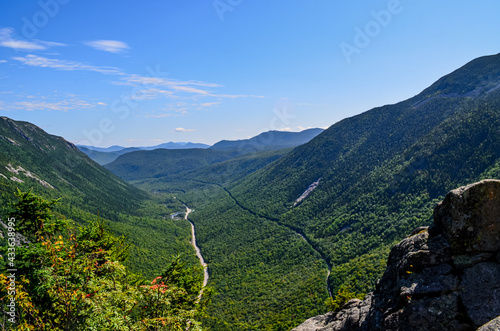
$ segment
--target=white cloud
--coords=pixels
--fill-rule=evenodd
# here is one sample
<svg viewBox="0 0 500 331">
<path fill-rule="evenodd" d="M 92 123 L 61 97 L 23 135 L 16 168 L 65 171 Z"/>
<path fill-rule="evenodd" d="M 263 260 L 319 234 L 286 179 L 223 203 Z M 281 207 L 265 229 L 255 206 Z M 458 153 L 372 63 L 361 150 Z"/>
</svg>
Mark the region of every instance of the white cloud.
<svg viewBox="0 0 500 331">
<path fill-rule="evenodd" d="M 132 100 L 134 100 L 155 99 L 157 96 L 162 95 L 167 97 L 172 95 L 175 92 L 153 88 L 148 88 L 150 89 L 139 90 L 134 93 L 131 97 Z"/>
<path fill-rule="evenodd" d="M 91 108 L 95 106 L 83 100 L 81 100 L 74 98 L 63 100 L 60 101 L 50 102 L 39 100 L 28 101 L 24 101 L 16 102 L 6 107 L 12 109 L 20 109 L 28 111 L 33 111 L 40 110 L 51 111 L 53 110 L 67 112 L 68 110 L 79 109 Z"/>
<path fill-rule="evenodd" d="M 4 60 L 0 60 L 0 63 L 6 63 L 8 61 Z"/>
<path fill-rule="evenodd" d="M 222 102 L 209 102 L 201 104 L 201 107 L 213 107 L 220 104 Z"/>
<path fill-rule="evenodd" d="M 210 95 L 211 92 L 199 87 L 220 87 L 216 84 L 196 81 L 181 81 L 162 78 L 156 77 L 147 77 L 135 75 L 131 75 L 123 78 L 121 83 L 127 85 L 148 87 L 146 86 L 160 86 L 168 88 L 176 92 L 181 92 L 200 95 Z"/>
<path fill-rule="evenodd" d="M 98 102 L 97 105 L 106 106 L 107 106 L 107 104 L 103 102 Z"/>
<path fill-rule="evenodd" d="M 193 132 L 197 130 L 192 129 L 187 129 L 180 127 L 178 128 L 177 128 L 173 131 L 178 132 Z"/>
<path fill-rule="evenodd" d="M 12 35 L 14 34 L 14 29 L 10 28 L 2 28 L 0 31 L 0 46 L 11 48 L 18 50 L 34 51 L 35 50 L 44 50 L 50 47 L 59 46 L 65 46 L 64 44 L 60 43 L 37 40 L 26 41 L 26 40 L 15 39 Z"/>
<path fill-rule="evenodd" d="M 83 63 L 64 60 L 55 59 L 51 59 L 31 54 L 24 57 L 13 57 L 13 59 L 22 63 L 30 66 L 52 68 L 57 70 L 68 71 L 89 71 L 96 72 L 104 74 L 111 74 L 120 75 L 124 74 L 119 69 L 114 67 L 100 66 L 95 66 L 84 64 Z"/>
<path fill-rule="evenodd" d="M 158 77 L 144 76 L 135 75 L 131 75 L 122 79 L 127 83 L 127 85 L 148 85 L 171 86 L 177 86 L 188 85 L 192 86 L 213 87 L 221 87 L 221 85 L 212 83 L 208 83 L 199 81 L 180 81 L 171 79 L 167 79 Z"/>
<path fill-rule="evenodd" d="M 85 42 L 84 44 L 95 49 L 108 52 L 115 53 L 121 53 L 129 49 L 130 48 L 125 42 L 113 40 L 97 40 L 93 41 Z"/>
<path fill-rule="evenodd" d="M 206 88 L 214 88 L 223 87 L 222 85 L 198 81 L 182 81 L 157 77 L 150 77 L 135 75 L 131 75 L 124 77 L 118 82 L 114 82 L 115 85 L 129 85 L 137 87 L 142 86 L 143 88 L 152 87 L 164 87 L 176 93 L 185 94 L 189 94 L 200 97 L 234 98 L 245 98 L 250 97 L 263 98 L 263 96 L 247 95 L 239 95 L 217 94 Z"/>
</svg>

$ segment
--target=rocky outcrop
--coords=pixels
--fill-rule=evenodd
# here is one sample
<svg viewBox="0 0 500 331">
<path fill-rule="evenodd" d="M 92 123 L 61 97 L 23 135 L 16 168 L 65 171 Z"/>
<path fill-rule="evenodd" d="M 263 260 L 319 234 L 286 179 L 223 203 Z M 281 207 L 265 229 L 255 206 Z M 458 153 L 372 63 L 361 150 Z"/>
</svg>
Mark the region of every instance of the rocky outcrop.
<svg viewBox="0 0 500 331">
<path fill-rule="evenodd" d="M 389 256 L 386 271 L 377 284 L 376 290 L 365 297 L 363 301 L 355 299 L 350 301 L 338 312 L 315 317 L 307 320 L 293 331 L 384 330 L 404 331 L 415 330 L 500 330 L 500 180 L 484 180 L 483 181 L 451 191 L 434 210 L 434 226 L 417 228 L 412 235 L 393 247 Z"/>
</svg>

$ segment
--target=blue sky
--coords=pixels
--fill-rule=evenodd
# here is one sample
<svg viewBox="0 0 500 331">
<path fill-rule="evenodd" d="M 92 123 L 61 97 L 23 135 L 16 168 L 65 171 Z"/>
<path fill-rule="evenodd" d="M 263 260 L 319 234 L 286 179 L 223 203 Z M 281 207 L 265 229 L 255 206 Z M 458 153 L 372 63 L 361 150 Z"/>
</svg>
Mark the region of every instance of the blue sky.
<svg viewBox="0 0 500 331">
<path fill-rule="evenodd" d="M 52 134 L 60 135 L 75 143 L 97 145 L 148 146 L 170 141 L 191 141 L 211 144 L 223 139 L 243 139 L 272 129 L 297 131 L 312 127 L 327 127 L 342 119 L 385 104 L 395 103 L 415 95 L 439 78 L 477 57 L 500 53 L 500 2 L 496 0 L 472 1 L 388 0 L 374 1 L 280 0 L 274 1 L 252 0 L 142 0 L 84 0 L 1 0 L 0 8 L 0 115 L 31 122 Z"/>
</svg>

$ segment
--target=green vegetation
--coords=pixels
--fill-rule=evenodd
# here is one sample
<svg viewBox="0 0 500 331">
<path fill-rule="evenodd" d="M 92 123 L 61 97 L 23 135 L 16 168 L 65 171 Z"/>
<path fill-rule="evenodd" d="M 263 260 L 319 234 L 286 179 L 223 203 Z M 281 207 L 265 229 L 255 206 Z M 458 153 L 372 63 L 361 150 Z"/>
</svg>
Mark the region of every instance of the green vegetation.
<svg viewBox="0 0 500 331">
<path fill-rule="evenodd" d="M 196 223 L 198 243 L 209 265 L 210 277 L 210 284 L 216 288 L 218 293 L 207 311 L 209 317 L 204 321 L 204 325 L 214 330 L 287 330 L 299 323 L 309 311 L 310 307 L 320 307 L 325 298 L 326 290 L 324 281 L 326 277 L 326 267 L 320 256 L 298 235 L 292 231 L 273 222 L 251 214 L 240 207 L 223 191 L 215 195 L 209 205 L 197 207 L 191 218 Z M 313 313 L 321 313 L 321 309 L 314 309 Z"/>
<path fill-rule="evenodd" d="M 199 245 L 208 262 L 211 275 L 210 283 L 219 292 L 209 310 L 210 317 L 205 324 L 216 330 L 287 330 L 309 317 L 326 310 L 326 265 L 318 252 L 322 253 L 332 268 L 328 283 L 334 296 L 329 302 L 329 309 L 338 309 L 348 298 L 361 296 L 374 288 L 376 279 L 382 275 L 390 247 L 417 227 L 431 224 L 434 206 L 448 190 L 485 178 L 499 178 L 500 146 L 500 68 L 499 55 L 478 59 L 439 81 L 416 97 L 397 104 L 381 107 L 339 122 L 311 141 L 267 163 L 247 158 L 249 169 L 246 173 L 236 166 L 243 160 L 234 159 L 179 174 L 134 182 L 143 188 L 175 194 L 197 210 L 192 216 L 197 228 Z M 284 275 L 293 280 L 287 270 L 301 270 L 303 278 L 294 280 L 285 287 L 273 287 L 271 281 Z M 294 207 L 294 201 L 318 178 L 321 184 L 300 204 Z M 296 254 L 298 245 L 289 239 L 268 242 L 264 238 L 278 238 L 282 231 L 300 242 L 301 253 Z M 272 269 L 261 267 L 252 276 L 242 270 L 263 265 L 274 265 Z M 307 301 L 308 286 L 315 289 L 316 298 Z M 269 304 L 269 297 L 290 305 Z M 310 244 L 301 239 L 295 232 L 303 233 Z M 266 254 L 267 249 L 277 254 Z M 286 310 L 287 319 L 281 318 Z"/>
<path fill-rule="evenodd" d="M 35 330 L 200 330 L 199 318 L 210 297 L 210 290 L 205 290 L 202 299 L 197 299 L 201 288 L 200 270 L 188 269 L 178 256 L 150 282 L 141 276 L 130 273 L 122 263 L 127 258 L 129 245 L 124 237 L 115 237 L 100 220 L 91 221 L 88 225 L 76 228 L 67 221 L 55 218 L 51 209 L 58 200 L 46 201 L 28 191 L 24 193 L 18 191 L 19 201 L 12 204 L 13 209 L 8 216 L 8 226 L 30 242 L 11 250 L 14 245 L 2 248 L 3 255 L 0 278 L 0 303 L 3 310 L 15 298 L 15 314 L 1 321 L 2 329 Z M 4 272 L 8 268 L 16 268 L 15 272 Z M 15 287 L 11 285 L 14 274 Z"/>
<path fill-rule="evenodd" d="M 270 131 L 259 134 L 259 135 L 249 139 L 232 141 L 224 140 L 217 143 L 210 148 L 214 150 L 225 151 L 237 151 L 242 154 L 255 153 L 257 152 L 270 151 L 296 147 L 306 143 L 324 131 L 323 129 L 310 129 L 299 132 Z"/>
<path fill-rule="evenodd" d="M 194 169 L 211 164 L 224 161 L 237 156 L 238 152 L 226 152 L 207 149 L 196 149 L 176 150 L 158 149 L 151 151 L 138 151 L 129 153 L 122 155 L 110 164 L 105 165 L 106 168 L 125 180 L 133 180 L 166 176 L 176 174 L 180 172 Z"/>
<path fill-rule="evenodd" d="M 71 219 L 79 225 L 85 225 L 98 217 L 104 221 L 112 232 L 119 236 L 126 235 L 131 245 L 129 258 L 123 263 L 135 273 L 141 273 L 145 276 L 151 278 L 170 262 L 172 256 L 183 253 L 190 266 L 199 264 L 190 242 L 190 223 L 171 220 L 169 215 L 174 212 L 183 211 L 184 207 L 169 194 L 151 195 L 126 183 L 88 158 L 73 145 L 62 138 L 50 135 L 30 123 L 14 121 L 1 116 L 0 121 L 0 218 L 5 219 L 8 209 L 8 203 L 16 192 L 16 188 L 26 191 L 31 189 L 45 199 L 61 199 L 54 207 L 54 212 L 58 219 Z M 0 237 L 0 246 L 6 244 L 6 240 Z"/>
<path fill-rule="evenodd" d="M 442 79 L 418 96 L 401 103 L 374 109 L 355 117 L 341 121 L 307 144 L 299 147 L 275 163 L 231 185 L 229 189 L 246 207 L 260 214 L 278 218 L 283 223 L 301 229 L 313 243 L 326 253 L 333 268 L 330 282 L 334 294 L 343 289 L 352 289 L 356 295 L 373 289 L 374 282 L 384 269 L 380 262 L 386 259 L 387 248 L 419 226 L 431 224 L 433 206 L 451 189 L 486 177 L 498 178 L 498 163 L 500 159 L 500 94 L 497 88 L 500 80 L 499 56 L 478 59 L 460 71 Z M 294 202 L 308 186 L 321 177 L 319 187 L 299 206 L 293 207 Z M 379 254 L 380 258 L 367 258 L 364 263 L 358 259 Z M 455 87 L 446 89 L 446 94 L 440 91 L 444 85 Z M 357 266 L 355 270 L 350 268 L 354 262 Z M 351 270 L 348 275 L 342 270 Z"/>
<path fill-rule="evenodd" d="M 351 291 L 351 290 L 343 286 L 339 288 L 339 289 L 335 296 L 327 299 L 326 304 L 328 308 L 329 312 L 330 311 L 336 312 L 342 309 L 343 307 L 349 300 L 357 298 L 359 299 L 363 299 L 364 295 L 365 294 L 360 294 L 356 295 L 356 293 Z"/>
</svg>

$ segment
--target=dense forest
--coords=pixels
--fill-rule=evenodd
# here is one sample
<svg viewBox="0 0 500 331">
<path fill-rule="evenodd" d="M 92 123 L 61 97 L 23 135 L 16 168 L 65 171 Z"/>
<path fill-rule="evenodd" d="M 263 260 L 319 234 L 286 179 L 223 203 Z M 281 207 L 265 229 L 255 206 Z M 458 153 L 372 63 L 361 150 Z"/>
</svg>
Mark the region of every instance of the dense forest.
<svg viewBox="0 0 500 331">
<path fill-rule="evenodd" d="M 153 178 L 133 182 L 144 189 L 177 194 L 197 210 L 191 217 L 199 230 L 199 244 L 208 261 L 212 284 L 219 292 L 208 309 L 210 317 L 205 323 L 215 330 L 251 330 L 255 329 L 286 330 L 320 311 L 333 308 L 348 297 L 361 296 L 374 288 L 375 282 L 385 269 L 385 263 L 390 247 L 417 227 L 431 224 L 433 207 L 450 189 L 485 178 L 499 178 L 500 150 L 500 55 L 477 59 L 437 82 L 417 96 L 397 104 L 377 108 L 337 123 L 308 143 L 286 152 L 278 159 L 269 159 L 268 165 L 258 153 L 246 159 L 249 171 L 242 174 L 239 161 L 231 160 L 170 176 Z M 305 200 L 296 205 L 296 199 L 315 181 L 320 183 Z M 292 284 L 284 288 L 275 288 L 281 274 L 288 274 Z M 273 239 L 279 238 L 278 233 L 289 233 L 290 238 L 259 243 L 274 230 Z M 268 298 L 284 303 L 295 301 L 291 309 L 278 305 L 270 305 Z M 332 267 L 328 282 L 333 298 L 329 299 L 326 283 L 327 264 Z M 240 262 L 250 257 L 251 274 Z M 292 295 L 286 291 L 293 286 L 301 291 Z M 301 274 L 300 280 L 290 275 L 299 269 Z M 256 290 L 248 292 L 241 289 L 242 284 Z M 287 319 L 282 319 L 282 311 L 287 311 Z M 269 269 L 263 267 L 270 264 L 276 267 Z M 261 266 L 257 275 L 254 266 Z M 294 253 L 299 246 L 302 251 L 298 254 Z M 316 278 L 320 284 L 311 283 Z M 309 300 L 305 297 L 312 292 Z"/>
</svg>

